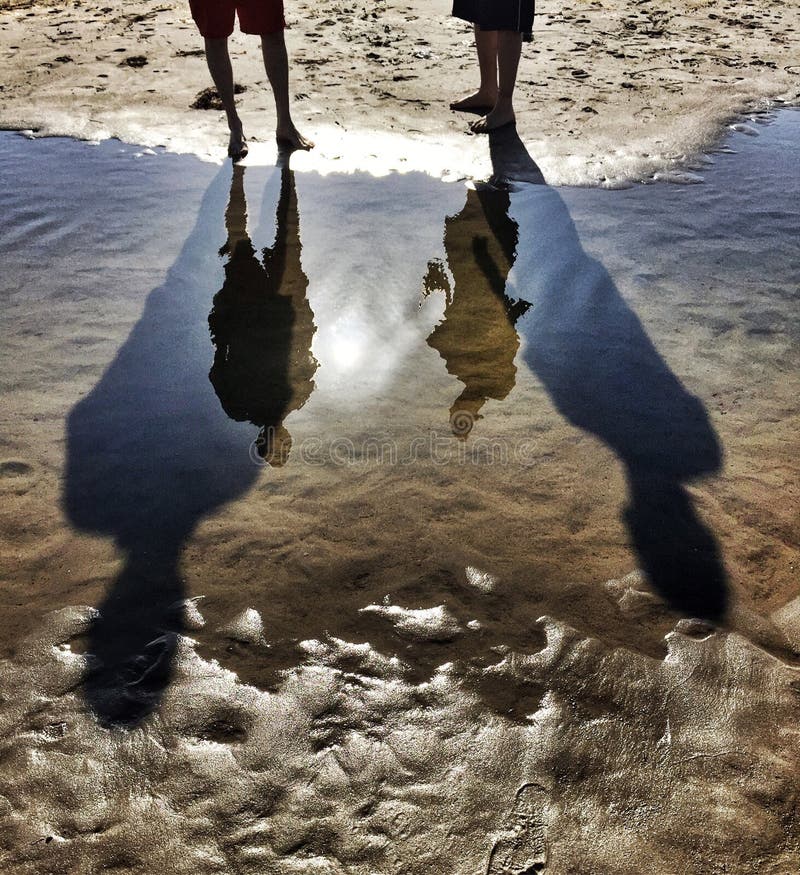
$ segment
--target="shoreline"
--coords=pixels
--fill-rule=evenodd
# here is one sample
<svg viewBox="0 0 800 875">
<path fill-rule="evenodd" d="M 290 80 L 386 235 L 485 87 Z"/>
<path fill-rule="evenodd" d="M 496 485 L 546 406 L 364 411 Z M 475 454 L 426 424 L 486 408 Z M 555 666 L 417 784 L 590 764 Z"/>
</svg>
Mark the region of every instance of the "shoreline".
<svg viewBox="0 0 800 875">
<path fill-rule="evenodd" d="M 739 19 L 723 18 L 710 7 L 685 0 L 669 14 L 660 12 L 654 3 L 598 3 L 554 9 L 545 2 L 537 14 L 533 44 L 524 47 L 518 87 L 518 129 L 550 183 L 615 187 L 664 173 L 688 171 L 718 146 L 731 125 L 761 112 L 800 103 L 800 67 L 791 62 L 798 56 L 800 11 L 757 4 Z M 487 163 L 485 140 L 464 133 L 468 119 L 445 108 L 457 91 L 468 90 L 475 72 L 469 29 L 447 15 L 448 3 L 411 0 L 406 8 L 379 6 L 372 12 L 326 1 L 286 3 L 290 26 L 287 32 L 296 122 L 318 142 L 313 162 L 360 165 L 373 151 L 376 171 L 415 169 L 450 178 L 482 176 Z M 210 84 L 198 36 L 184 4 L 125 4 L 112 0 L 108 4 L 0 6 L 0 52 L 16 67 L 2 93 L 0 127 L 95 140 L 117 137 L 124 142 L 219 161 L 224 154 L 225 128 L 221 112 L 189 109 L 197 94 Z M 264 119 L 260 109 L 268 103 L 257 40 L 237 33 L 231 39 L 235 76 L 246 88 L 239 101 L 250 139 L 261 150 L 272 151 L 269 111 Z"/>
<path fill-rule="evenodd" d="M 481 182 L 491 179 L 491 165 L 488 150 L 475 149 L 467 154 L 467 165 L 453 163 L 453 136 L 448 134 L 448 141 L 435 141 L 365 130 L 341 132 L 324 128 L 322 138 L 311 152 L 294 152 L 291 165 L 299 171 L 321 175 L 364 173 L 376 177 L 399 173 L 422 173 L 444 182 L 470 181 Z M 556 174 L 543 172 L 544 183 L 555 188 L 598 188 L 606 190 L 620 190 L 656 184 L 692 185 L 704 182 L 703 173 L 713 166 L 715 155 L 728 154 L 732 151 L 728 141 L 735 135 L 759 136 L 758 127 L 770 126 L 782 112 L 800 112 L 800 104 L 776 105 L 747 113 L 740 113 L 730 119 L 720 131 L 718 139 L 697 152 L 643 177 L 620 178 L 592 181 L 573 176 L 562 179 Z M 115 134 L 98 138 L 26 127 L 11 127 L 0 125 L 0 131 L 16 134 L 28 140 L 63 139 L 95 145 L 115 141 L 127 149 L 140 150 L 137 157 L 165 154 L 190 157 L 219 166 L 229 160 L 195 152 L 174 151 L 162 144 L 150 144 L 125 139 Z M 248 158 L 236 163 L 243 167 L 268 167 L 276 164 L 277 154 L 270 144 L 252 139 Z M 523 179 L 510 179 L 513 185 L 529 182 Z M 536 161 L 538 166 L 547 165 L 547 158 Z M 345 145 L 350 146 L 350 154 L 345 154 Z M 376 138 L 381 148 L 376 150 Z"/>
</svg>

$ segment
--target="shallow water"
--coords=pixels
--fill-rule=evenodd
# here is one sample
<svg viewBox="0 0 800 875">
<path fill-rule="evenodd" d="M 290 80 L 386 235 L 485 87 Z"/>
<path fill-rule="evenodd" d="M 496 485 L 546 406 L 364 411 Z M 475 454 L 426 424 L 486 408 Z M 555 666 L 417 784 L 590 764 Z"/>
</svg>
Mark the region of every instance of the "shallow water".
<svg viewBox="0 0 800 875">
<path fill-rule="evenodd" d="M 474 190 L 421 175 L 323 175 L 252 166 L 237 171 L 106 142 L 98 145 L 4 135 L 0 168 L 3 216 L 3 650 L 3 853 L 12 871 L 113 867 L 126 870 L 442 872 L 581 871 L 795 871 L 794 810 L 797 628 L 798 224 L 800 113 L 783 112 L 754 137 L 738 134 L 702 173 L 704 185 L 645 185 L 618 192 L 541 186 L 534 159 L 514 137 L 494 138 L 494 172 L 529 182 Z"/>
</svg>

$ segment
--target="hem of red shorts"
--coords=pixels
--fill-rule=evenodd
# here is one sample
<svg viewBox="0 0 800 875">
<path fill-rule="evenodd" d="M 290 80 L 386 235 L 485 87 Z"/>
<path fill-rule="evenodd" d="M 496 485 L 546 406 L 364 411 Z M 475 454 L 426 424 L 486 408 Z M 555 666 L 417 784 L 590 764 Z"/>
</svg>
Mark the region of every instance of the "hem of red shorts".
<svg viewBox="0 0 800 875">
<path fill-rule="evenodd" d="M 201 29 L 199 32 L 201 36 L 205 39 L 227 39 L 232 35 L 233 31 L 223 33 L 203 32 Z"/>
<path fill-rule="evenodd" d="M 282 32 L 286 29 L 286 24 L 284 20 L 279 26 L 271 29 L 262 29 L 258 30 L 252 29 L 246 29 L 240 25 L 240 32 L 247 35 L 269 35 Z"/>
</svg>

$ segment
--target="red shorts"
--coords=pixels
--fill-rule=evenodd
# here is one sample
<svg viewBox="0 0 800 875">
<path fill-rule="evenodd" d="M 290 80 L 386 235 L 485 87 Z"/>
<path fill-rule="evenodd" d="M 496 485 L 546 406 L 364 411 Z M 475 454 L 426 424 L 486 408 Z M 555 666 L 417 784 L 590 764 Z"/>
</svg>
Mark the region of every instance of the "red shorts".
<svg viewBox="0 0 800 875">
<path fill-rule="evenodd" d="M 192 16 L 202 36 L 211 39 L 229 37 L 233 31 L 235 14 L 238 14 L 240 32 L 251 34 L 268 34 L 282 31 L 285 27 L 283 0 L 189 0 Z"/>
</svg>

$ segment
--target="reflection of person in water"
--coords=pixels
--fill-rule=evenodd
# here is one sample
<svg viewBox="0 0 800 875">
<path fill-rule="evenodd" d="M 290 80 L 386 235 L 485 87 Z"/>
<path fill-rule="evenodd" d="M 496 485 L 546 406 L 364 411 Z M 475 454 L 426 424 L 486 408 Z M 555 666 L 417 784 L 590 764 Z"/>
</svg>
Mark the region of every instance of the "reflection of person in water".
<svg viewBox="0 0 800 875">
<path fill-rule="evenodd" d="M 684 388 L 651 342 L 636 314 L 632 311 L 601 264 L 586 254 L 561 196 L 550 186 L 532 185 L 514 197 L 514 213 L 519 224 L 520 242 L 516 269 L 517 291 L 534 305 L 529 317 L 519 323 L 526 342 L 524 360 L 544 385 L 558 410 L 574 425 L 595 435 L 611 447 L 626 467 L 631 499 L 624 515 L 636 550 L 651 582 L 676 609 L 699 616 L 719 620 L 726 606 L 726 576 L 714 537 L 697 516 L 685 482 L 720 470 L 722 452 L 702 402 Z M 513 127 L 492 133 L 490 143 L 495 179 L 541 181 L 541 176 Z M 510 223 L 494 226 L 506 235 L 506 249 L 517 242 Z"/>
<path fill-rule="evenodd" d="M 444 318 L 426 341 L 445 359 L 447 370 L 465 384 L 464 390 L 451 407 L 450 420 L 454 433 L 463 439 L 469 433 L 487 399 L 503 400 L 514 386 L 516 371 L 514 359 L 520 343 L 514 325 L 530 306 L 527 302 L 510 298 L 505 294 L 506 280 L 516 256 L 518 224 L 508 216 L 509 196 L 507 192 L 487 186 L 468 192 L 466 205 L 457 216 L 448 218 L 445 225 L 445 248 L 454 288 L 450 289 L 446 273 L 438 262 L 431 262 L 424 284 L 424 295 L 440 288 L 446 295 Z"/>
<path fill-rule="evenodd" d="M 282 171 L 275 246 L 264 250 L 263 263 L 259 261 L 246 230 L 246 205 L 244 191 L 244 167 L 236 166 L 234 172 L 226 223 L 228 234 L 224 287 L 214 296 L 209 325 L 216 352 L 209 377 L 226 413 L 234 420 L 250 422 L 262 428 L 255 445 L 260 456 L 273 466 L 284 465 L 291 447 L 291 438 L 283 423 L 286 416 L 303 405 L 313 390 L 313 377 L 317 367 L 311 348 L 315 327 L 312 312 L 306 297 L 307 279 L 301 267 L 298 211 L 293 174 L 286 165 Z"/>
<path fill-rule="evenodd" d="M 254 483 L 259 471 L 249 457 L 250 429 L 224 415 L 208 385 L 208 330 L 206 302 L 218 286 L 217 234 L 228 190 L 227 171 L 220 171 L 204 197 L 196 225 L 162 286 L 149 294 L 143 315 L 96 387 L 71 410 L 67 424 L 67 461 L 64 507 L 70 522 L 81 529 L 114 536 L 125 557 L 124 566 L 108 590 L 89 635 L 89 650 L 99 665 L 86 681 L 86 695 L 101 722 L 132 724 L 142 719 L 156 704 L 170 677 L 177 632 L 181 627 L 181 612 L 176 606 L 184 594 L 179 571 L 182 548 L 201 518 L 245 493 Z M 297 211 L 289 175 L 284 171 L 277 240 L 271 259 L 289 264 L 282 286 L 291 300 L 295 289 L 306 288 L 300 269 Z M 281 377 L 260 387 L 262 410 L 286 409 L 285 391 L 279 387 L 290 381 L 292 345 L 278 331 L 273 338 L 278 352 L 265 352 L 268 362 L 259 373 L 273 368 Z M 241 397 L 253 397 L 252 391 L 233 388 L 235 376 L 246 381 L 251 375 L 246 371 L 220 373 L 233 409 Z M 242 216 L 241 174 L 233 178 L 234 205 L 228 209 L 228 232 L 236 238 L 236 223 Z M 252 288 L 240 293 L 255 298 L 264 293 L 264 269 L 257 265 Z M 222 332 L 230 336 L 230 349 L 237 348 L 236 331 L 221 318 Z M 276 403 L 268 396 L 271 390 L 281 396 Z M 279 324 L 287 332 L 289 319 Z"/>
</svg>

